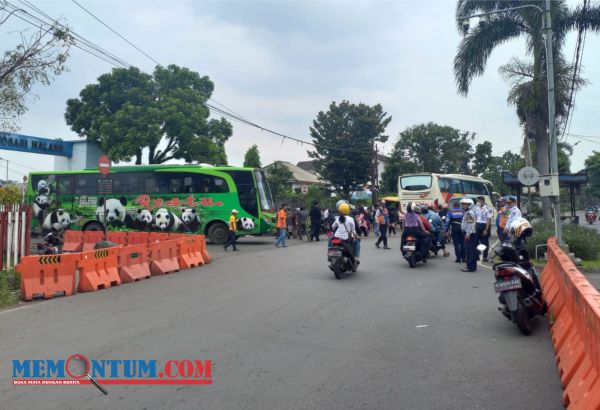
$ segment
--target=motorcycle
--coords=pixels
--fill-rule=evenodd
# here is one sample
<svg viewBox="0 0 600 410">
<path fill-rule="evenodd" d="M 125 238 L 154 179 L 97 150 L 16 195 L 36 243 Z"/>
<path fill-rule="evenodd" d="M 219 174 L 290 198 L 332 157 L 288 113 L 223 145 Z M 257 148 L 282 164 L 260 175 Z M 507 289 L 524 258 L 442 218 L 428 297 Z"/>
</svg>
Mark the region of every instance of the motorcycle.
<svg viewBox="0 0 600 410">
<path fill-rule="evenodd" d="M 44 242 L 38 243 L 37 246 L 37 250 L 39 255 L 49 255 L 58 254 L 62 253 L 63 242 L 62 237 L 62 229 L 60 229 L 53 227 L 51 231 L 44 238 Z"/>
<path fill-rule="evenodd" d="M 428 250 L 425 250 L 425 256 L 419 251 L 417 251 L 418 246 L 417 245 L 419 240 L 417 236 L 413 234 L 408 234 L 405 239 L 402 249 L 403 256 L 408 262 L 410 267 L 413 268 L 416 266 L 417 262 L 421 261 L 426 264 L 427 258 Z"/>
<path fill-rule="evenodd" d="M 327 256 L 329 264 L 329 269 L 333 271 L 335 278 L 339 280 L 349 275 L 357 270 L 357 264 L 352 253 L 353 252 L 342 239 L 336 238 L 331 239 L 331 247 L 328 248 Z"/>
<path fill-rule="evenodd" d="M 494 264 L 495 278 L 494 289 L 499 295 L 498 299 L 501 305 L 498 309 L 507 319 L 513 322 L 524 335 L 531 334 L 534 318 L 538 315 L 544 315 L 547 311 L 547 305 L 543 296 L 535 268 L 530 261 L 529 253 L 522 245 L 522 240 L 506 241 L 496 248 L 494 252 L 502 261 Z M 478 251 L 485 251 L 486 245 L 478 245 Z"/>
<path fill-rule="evenodd" d="M 590 225 L 594 223 L 597 218 L 597 214 L 594 212 L 587 211 L 585 215 L 586 219 L 586 220 Z"/>
</svg>

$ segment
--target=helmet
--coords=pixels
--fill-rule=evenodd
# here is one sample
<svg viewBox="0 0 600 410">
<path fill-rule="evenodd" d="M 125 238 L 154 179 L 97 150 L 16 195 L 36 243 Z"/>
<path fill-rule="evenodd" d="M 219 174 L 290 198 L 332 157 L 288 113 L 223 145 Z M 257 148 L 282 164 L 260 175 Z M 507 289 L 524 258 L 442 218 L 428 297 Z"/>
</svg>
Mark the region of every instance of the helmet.
<svg viewBox="0 0 600 410">
<path fill-rule="evenodd" d="M 233 210 L 231 211 L 233 214 L 237 214 L 239 212 L 235 209 L 231 209 Z"/>
<path fill-rule="evenodd" d="M 415 212 L 416 204 L 413 202 L 408 202 L 408 203 L 406 207 L 407 212 Z"/>
<path fill-rule="evenodd" d="M 345 203 L 345 204 L 349 204 L 347 203 L 349 202 L 343 199 L 337 201 L 335 206 L 337 210 L 339 210 L 340 206 Z"/>
<path fill-rule="evenodd" d="M 467 205 L 472 206 L 474 203 L 472 199 L 468 198 L 463 198 L 460 200 L 460 204 L 469 204 Z"/>
<path fill-rule="evenodd" d="M 345 202 L 341 204 L 340 204 L 338 208 L 338 211 L 340 215 L 349 215 L 350 211 L 350 207 L 347 202 L 346 204 Z"/>
<path fill-rule="evenodd" d="M 428 205 L 423 205 L 421 208 L 421 212 L 423 213 L 427 213 L 429 210 L 430 209 Z"/>
<path fill-rule="evenodd" d="M 510 227 L 510 233 L 516 238 L 526 238 L 532 235 L 533 229 L 530 223 L 527 219 L 523 218 L 519 218 L 513 222 Z"/>
</svg>

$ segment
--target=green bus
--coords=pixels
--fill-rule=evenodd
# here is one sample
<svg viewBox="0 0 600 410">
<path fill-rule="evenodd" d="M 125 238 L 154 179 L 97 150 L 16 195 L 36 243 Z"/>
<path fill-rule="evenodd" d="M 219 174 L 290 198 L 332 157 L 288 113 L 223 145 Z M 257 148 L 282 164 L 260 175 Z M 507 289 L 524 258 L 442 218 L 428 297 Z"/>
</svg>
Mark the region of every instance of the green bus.
<svg viewBox="0 0 600 410">
<path fill-rule="evenodd" d="M 204 233 L 213 243 L 224 244 L 228 237 L 228 222 L 232 209 L 238 209 L 238 235 L 259 235 L 272 232 L 275 228 L 275 210 L 269 186 L 262 170 L 252 168 L 199 166 L 195 165 L 138 165 L 134 166 L 113 166 L 105 177 L 95 168 L 73 171 L 33 172 L 29 175 L 27 192 L 28 202 L 32 204 L 34 216 L 32 225 L 35 232 L 45 232 L 50 230 L 53 224 L 60 223 L 64 229 L 81 230 L 104 230 L 115 231 L 132 230 L 164 232 Z"/>
</svg>

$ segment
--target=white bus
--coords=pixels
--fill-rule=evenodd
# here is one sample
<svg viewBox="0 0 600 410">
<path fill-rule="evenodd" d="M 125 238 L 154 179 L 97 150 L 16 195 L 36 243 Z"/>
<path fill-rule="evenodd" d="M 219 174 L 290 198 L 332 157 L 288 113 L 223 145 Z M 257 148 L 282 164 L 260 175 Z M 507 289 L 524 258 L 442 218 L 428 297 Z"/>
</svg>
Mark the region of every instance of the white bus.
<svg viewBox="0 0 600 410">
<path fill-rule="evenodd" d="M 425 204 L 431 202 L 438 204 L 449 203 L 453 197 L 466 196 L 473 198 L 484 195 L 486 203 L 491 209 L 495 209 L 495 199 L 493 196 L 493 187 L 491 182 L 482 178 L 468 175 L 453 174 L 417 173 L 411 174 L 401 175 L 398 180 L 398 188 L 399 198 L 404 210 L 409 202 L 414 202 L 418 204 Z"/>
</svg>

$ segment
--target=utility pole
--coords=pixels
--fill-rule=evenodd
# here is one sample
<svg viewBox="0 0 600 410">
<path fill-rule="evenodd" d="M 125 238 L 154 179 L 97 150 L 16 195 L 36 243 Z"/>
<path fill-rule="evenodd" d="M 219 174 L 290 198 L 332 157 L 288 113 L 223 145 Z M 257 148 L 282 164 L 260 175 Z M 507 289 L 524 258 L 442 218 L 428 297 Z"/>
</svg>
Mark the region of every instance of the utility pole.
<svg viewBox="0 0 600 410">
<path fill-rule="evenodd" d="M 550 145 L 550 172 L 551 178 L 558 177 L 557 142 L 555 128 L 555 92 L 554 75 L 553 52 L 553 37 L 550 8 L 551 6 L 550 0 L 545 0 L 545 7 L 544 11 L 545 19 L 545 36 L 546 54 L 547 72 L 548 104 L 548 126 Z M 554 212 L 555 232 L 560 245 L 562 242 L 562 229 L 560 217 L 560 197 L 558 191 L 556 196 L 552 197 Z"/>
</svg>

